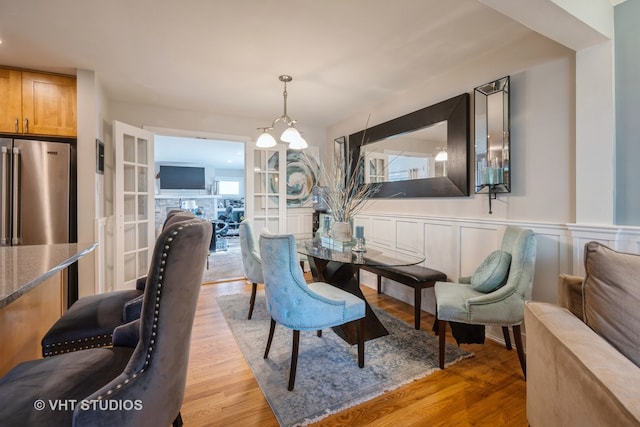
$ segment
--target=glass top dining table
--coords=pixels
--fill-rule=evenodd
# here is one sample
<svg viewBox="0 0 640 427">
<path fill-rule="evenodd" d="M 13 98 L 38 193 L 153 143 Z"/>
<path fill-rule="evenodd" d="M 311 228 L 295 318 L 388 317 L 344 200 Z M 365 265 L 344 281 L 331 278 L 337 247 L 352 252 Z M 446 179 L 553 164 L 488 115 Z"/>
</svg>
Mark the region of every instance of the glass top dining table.
<svg viewBox="0 0 640 427">
<path fill-rule="evenodd" d="M 297 238 L 296 243 L 298 253 L 319 259 L 357 265 L 363 265 L 381 267 L 392 267 L 413 265 L 418 264 L 424 261 L 426 257 L 408 254 L 390 249 L 378 249 L 369 247 L 363 252 L 357 252 L 353 251 L 348 247 L 344 250 L 333 249 L 323 246 L 320 239 L 304 238 Z"/>
<path fill-rule="evenodd" d="M 307 256 L 313 277 L 315 281 L 323 281 L 353 294 L 364 300 L 366 309 L 365 322 L 365 341 L 387 335 L 388 331 L 375 314 L 361 290 L 359 280 L 359 270 L 361 266 L 392 267 L 414 265 L 425 261 L 424 257 L 387 249 L 367 247 L 365 252 L 354 252 L 349 246 L 343 250 L 333 249 L 323 246 L 320 239 L 304 238 L 297 238 L 296 243 L 298 253 Z M 357 342 L 357 332 L 354 324 L 346 324 L 333 330 L 346 341 L 353 345 Z"/>
</svg>

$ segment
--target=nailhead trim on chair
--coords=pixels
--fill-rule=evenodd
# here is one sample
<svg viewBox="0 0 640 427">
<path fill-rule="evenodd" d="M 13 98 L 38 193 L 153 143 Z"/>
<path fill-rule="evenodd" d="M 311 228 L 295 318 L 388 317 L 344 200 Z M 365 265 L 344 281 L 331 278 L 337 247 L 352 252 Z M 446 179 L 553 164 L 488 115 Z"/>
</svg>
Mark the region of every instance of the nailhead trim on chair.
<svg viewBox="0 0 640 427">
<path fill-rule="evenodd" d="M 154 317 L 152 328 L 152 337 L 156 337 L 156 333 L 160 303 L 161 291 L 163 278 L 164 268 L 170 247 L 168 243 L 163 249 L 161 265 L 159 272 Z M 135 379 L 138 375 L 143 373 L 150 362 L 151 355 L 154 349 L 155 339 L 151 338 L 146 359 L 144 363 L 144 367 L 137 372 L 133 373 L 131 377 L 118 384 L 113 388 L 107 391 L 106 395 L 101 395 L 96 398 L 100 400 L 110 395 L 117 389 L 121 389 L 124 384 L 129 384 L 131 380 Z M 179 231 L 183 229 L 186 225 L 181 225 L 171 235 L 176 236 Z M 174 237 L 168 237 L 167 240 L 169 243 L 173 241 Z"/>
<path fill-rule="evenodd" d="M 53 343 L 45 346 L 45 351 L 43 355 L 44 357 L 71 352 L 73 351 L 94 348 L 98 348 L 112 345 L 112 334 L 103 334 L 105 335 L 94 337 L 86 338 L 83 340 L 77 340 L 78 346 L 70 347 L 59 350 L 54 349 L 54 347 L 58 347 L 72 345 L 76 343 L 76 340 Z M 82 342 L 86 343 L 89 341 L 94 341 L 99 340 L 101 341 L 83 345 Z"/>
</svg>

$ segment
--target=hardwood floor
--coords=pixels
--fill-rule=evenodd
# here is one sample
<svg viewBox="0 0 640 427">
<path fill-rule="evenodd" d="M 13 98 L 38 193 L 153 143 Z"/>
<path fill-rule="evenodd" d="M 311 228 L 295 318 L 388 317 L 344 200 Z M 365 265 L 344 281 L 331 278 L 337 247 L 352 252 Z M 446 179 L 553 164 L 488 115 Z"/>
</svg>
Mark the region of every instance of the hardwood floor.
<svg viewBox="0 0 640 427">
<path fill-rule="evenodd" d="M 515 350 L 508 351 L 501 345 L 488 340 L 484 345 L 463 345 L 464 349 L 475 354 L 473 358 L 466 359 L 422 379 L 320 421 L 316 426 L 526 426 L 525 397 L 525 383 Z M 219 295 L 247 292 L 247 308 L 250 285 L 243 281 L 210 284 L 202 287 L 194 324 L 185 399 L 182 408 L 182 416 L 186 427 L 209 426 L 279 426 L 231 334 L 215 300 Z M 413 324 L 413 307 L 388 296 L 377 294 L 373 289 L 363 286 L 363 291 L 369 302 L 386 310 L 401 319 Z M 423 330 L 429 330 L 433 322 L 433 316 L 423 311 L 421 322 Z M 454 342 L 448 331 L 449 342 Z"/>
</svg>

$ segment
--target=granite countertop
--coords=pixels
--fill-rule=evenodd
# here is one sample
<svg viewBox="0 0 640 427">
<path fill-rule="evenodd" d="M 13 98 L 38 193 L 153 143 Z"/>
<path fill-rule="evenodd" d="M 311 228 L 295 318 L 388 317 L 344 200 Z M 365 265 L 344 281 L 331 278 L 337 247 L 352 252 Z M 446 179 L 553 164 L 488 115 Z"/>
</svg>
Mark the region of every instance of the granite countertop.
<svg viewBox="0 0 640 427">
<path fill-rule="evenodd" d="M 0 309 L 19 298 L 31 289 L 92 251 L 96 248 L 97 243 L 63 243 L 59 244 L 0 247 Z"/>
</svg>

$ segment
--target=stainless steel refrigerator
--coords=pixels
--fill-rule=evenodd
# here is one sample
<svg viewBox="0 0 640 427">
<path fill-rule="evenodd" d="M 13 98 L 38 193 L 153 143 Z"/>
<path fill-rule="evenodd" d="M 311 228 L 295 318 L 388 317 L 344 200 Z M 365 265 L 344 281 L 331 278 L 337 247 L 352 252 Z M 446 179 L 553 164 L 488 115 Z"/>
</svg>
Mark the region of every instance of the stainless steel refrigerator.
<svg viewBox="0 0 640 427">
<path fill-rule="evenodd" d="M 70 242 L 70 198 L 71 146 L 67 143 L 20 139 L 0 138 L 1 159 L 0 164 L 0 246 L 32 245 L 62 243 Z"/>
</svg>

